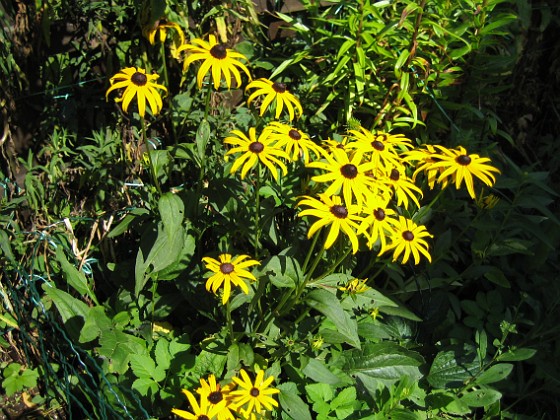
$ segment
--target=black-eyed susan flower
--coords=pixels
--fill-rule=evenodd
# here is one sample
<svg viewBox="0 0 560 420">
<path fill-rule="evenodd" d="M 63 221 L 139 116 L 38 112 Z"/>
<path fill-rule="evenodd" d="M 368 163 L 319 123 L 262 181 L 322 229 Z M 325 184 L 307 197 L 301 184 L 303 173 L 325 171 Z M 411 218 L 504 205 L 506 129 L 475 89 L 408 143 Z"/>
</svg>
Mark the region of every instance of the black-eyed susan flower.
<svg viewBox="0 0 560 420">
<path fill-rule="evenodd" d="M 207 381 L 201 377 L 200 382 L 200 386 L 196 391 L 200 396 L 201 399 L 206 398 L 211 407 L 220 405 L 221 409 L 215 414 L 218 420 L 230 420 L 235 418 L 231 409 L 236 410 L 229 394 L 235 386 L 233 383 L 228 384 L 223 387 L 217 382 L 215 376 L 210 374 Z M 221 403 L 225 401 L 225 406 Z"/>
<path fill-rule="evenodd" d="M 403 255 L 401 263 L 404 264 L 409 260 L 412 254 L 416 266 L 420 261 L 420 254 L 424 255 L 431 263 L 431 256 L 428 250 L 429 246 L 424 238 L 433 237 L 426 229 L 423 225 L 416 225 L 413 221 L 402 216 L 399 216 L 398 222 L 391 238 L 391 244 L 386 247 L 383 252 L 393 250 L 393 261 L 397 260 L 402 253 Z"/>
<path fill-rule="evenodd" d="M 433 145 L 423 145 L 423 147 L 411 150 L 404 153 L 403 159 L 405 162 L 414 161 L 416 162 L 416 168 L 412 176 L 412 181 L 416 183 L 417 176 L 421 173 L 425 173 L 430 190 L 434 188 L 439 176 L 443 171 L 444 167 L 435 167 L 432 165 L 440 160 L 434 157 L 436 150 Z M 441 187 L 445 188 L 448 182 L 446 178 L 441 181 Z"/>
<path fill-rule="evenodd" d="M 278 407 L 278 402 L 272 396 L 281 392 L 277 389 L 269 387 L 274 380 L 273 376 L 264 379 L 265 370 L 259 370 L 256 375 L 254 383 L 244 369 L 240 369 L 240 374 L 241 378 L 237 377 L 231 378 L 241 389 L 230 392 L 234 399 L 234 403 L 239 409 L 243 418 L 248 418 L 253 413 L 260 413 L 262 409 L 271 410 L 275 407 Z"/>
<path fill-rule="evenodd" d="M 232 74 L 235 79 L 238 86 L 241 86 L 241 75 L 239 69 L 241 69 L 248 77 L 251 81 L 251 75 L 247 67 L 241 60 L 247 61 L 247 58 L 242 54 L 227 48 L 224 44 L 218 43 L 215 35 L 210 35 L 208 42 L 198 38 L 192 40 L 190 44 L 185 44 L 179 47 L 177 52 L 187 51 L 188 55 L 183 64 L 183 70 L 186 71 L 190 64 L 199 60 L 203 60 L 197 74 L 197 80 L 198 88 L 201 90 L 204 78 L 208 72 L 211 72 L 213 83 L 216 90 L 219 88 L 222 78 L 222 74 L 229 91 L 231 87 Z"/>
<path fill-rule="evenodd" d="M 399 149 L 406 149 L 411 148 L 411 141 L 403 135 L 397 134 L 390 134 L 382 132 L 374 133 L 360 126 L 358 130 L 349 130 L 350 136 L 357 141 L 348 143 L 348 147 L 356 149 L 369 156 L 374 168 L 383 170 L 385 173 L 388 166 L 397 166 L 401 165 L 401 159 L 399 155 Z"/>
<path fill-rule="evenodd" d="M 206 283 L 206 290 L 211 291 L 216 294 L 219 288 L 223 286 L 222 302 L 224 306 L 229 299 L 231 292 L 231 285 L 238 287 L 247 295 L 249 291 L 247 285 L 243 279 L 247 279 L 256 281 L 256 277 L 245 268 L 261 264 L 258 261 L 250 259 L 249 255 L 242 255 L 234 257 L 230 254 L 220 254 L 218 260 L 208 257 L 202 259 L 205 264 L 207 269 L 214 273 L 208 279 Z"/>
<path fill-rule="evenodd" d="M 273 141 L 269 138 L 269 131 L 263 130 L 257 139 L 255 127 L 250 127 L 248 136 L 239 130 L 233 130 L 230 136 L 226 137 L 224 143 L 235 146 L 226 153 L 226 156 L 239 153 L 243 153 L 234 162 L 232 167 L 229 173 L 234 173 L 242 166 L 241 177 L 243 180 L 248 171 L 255 166 L 258 162 L 262 162 L 269 170 L 276 181 L 278 180 L 277 166 L 280 168 L 285 176 L 287 173 L 287 168 L 280 158 L 289 160 L 288 154 L 275 146 Z"/>
<path fill-rule="evenodd" d="M 387 206 L 386 200 L 370 199 L 363 208 L 363 213 L 365 216 L 362 221 L 358 230 L 358 234 L 365 234 L 368 239 L 368 246 L 371 250 L 379 241 L 380 245 L 380 253 L 385 249 L 392 232 L 398 223 L 395 211 Z"/>
<path fill-rule="evenodd" d="M 174 408 L 172 410 L 173 413 L 182 418 L 190 420 L 209 420 L 213 418 L 227 405 L 225 400 L 215 405 L 211 405 L 206 397 L 201 397 L 199 403 L 191 392 L 187 390 L 181 391 L 186 395 L 191 407 L 191 412 Z"/>
<path fill-rule="evenodd" d="M 303 113 L 303 110 L 299 99 L 292 94 L 285 83 L 279 82 L 273 82 L 265 78 L 260 78 L 248 84 L 245 90 L 256 89 L 253 93 L 251 93 L 247 100 L 248 106 L 255 99 L 260 96 L 265 96 L 260 106 L 260 116 L 262 116 L 270 105 L 274 102 L 275 110 L 275 118 L 278 120 L 285 106 L 289 115 L 289 121 L 294 120 L 296 111 L 297 111 L 300 117 Z"/>
<path fill-rule="evenodd" d="M 298 217 L 310 216 L 314 216 L 318 218 L 311 226 L 306 237 L 310 238 L 322 227 L 330 225 L 330 229 L 324 244 L 325 249 L 330 248 L 336 240 L 342 230 L 350 240 L 354 254 L 359 250 L 359 242 L 357 234 L 358 224 L 362 219 L 359 215 L 360 211 L 360 207 L 356 205 L 343 205 L 341 197 L 337 196 L 330 197 L 325 194 L 321 194 L 319 200 L 309 196 L 304 196 L 302 200 L 297 205 L 311 207 L 300 212 Z"/>
<path fill-rule="evenodd" d="M 146 74 L 145 70 L 137 67 L 130 67 L 121 70 L 110 79 L 111 86 L 105 94 L 107 99 L 110 92 L 114 90 L 125 88 L 123 94 L 115 100 L 122 103 L 122 109 L 126 113 L 131 102 L 136 96 L 139 115 L 143 118 L 145 114 L 147 101 L 152 112 L 155 115 L 159 113 L 163 106 L 161 97 L 158 89 L 168 92 L 165 86 L 153 82 L 160 77 L 156 74 Z"/>
<path fill-rule="evenodd" d="M 474 178 L 477 178 L 490 188 L 495 183 L 496 179 L 494 173 L 500 173 L 499 169 L 487 163 L 492 161 L 488 158 L 481 157 L 477 154 L 469 154 L 464 147 L 460 146 L 456 149 L 448 149 L 439 145 L 435 146 L 439 152 L 431 156 L 438 161 L 432 164 L 431 169 L 442 168 L 442 172 L 438 178 L 438 183 L 450 178 L 455 184 L 456 189 L 460 189 L 463 180 L 472 199 L 476 199 L 476 195 L 474 189 Z"/>
<path fill-rule="evenodd" d="M 327 172 L 313 177 L 312 180 L 318 183 L 330 183 L 324 194 L 330 196 L 342 192 L 346 204 L 351 205 L 354 201 L 360 206 L 370 195 L 377 195 L 380 184 L 376 183 L 376 180 L 368 175 L 374 165 L 372 162 L 364 162 L 362 153 L 358 151 L 352 154 L 344 150 L 335 148 L 329 154 L 325 154 L 325 161 L 317 161 L 309 163 L 307 167 L 320 169 Z"/>
<path fill-rule="evenodd" d="M 283 149 L 290 156 L 292 161 L 296 161 L 302 158 L 306 165 L 309 161 L 312 154 L 316 157 L 322 156 L 322 149 L 310 139 L 309 135 L 300 130 L 289 125 L 278 122 L 272 122 L 264 129 L 269 131 L 269 139 L 276 142 L 275 147 Z"/>
<path fill-rule="evenodd" d="M 422 190 L 415 185 L 406 175 L 404 171 L 404 166 L 391 168 L 387 175 L 380 179 L 387 185 L 391 187 L 397 200 L 397 206 L 403 205 L 405 209 L 409 209 L 409 197 L 419 209 L 420 205 L 417 196 L 422 197 L 423 195 Z"/>
<path fill-rule="evenodd" d="M 142 34 L 147 38 L 151 45 L 155 45 L 157 36 L 158 42 L 163 43 L 166 41 L 169 30 L 172 30 L 174 42 L 176 40 L 179 45 L 183 45 L 185 43 L 185 39 L 184 34 L 180 26 L 176 23 L 163 18 L 156 21 L 152 24 L 145 25 L 142 30 Z"/>
</svg>

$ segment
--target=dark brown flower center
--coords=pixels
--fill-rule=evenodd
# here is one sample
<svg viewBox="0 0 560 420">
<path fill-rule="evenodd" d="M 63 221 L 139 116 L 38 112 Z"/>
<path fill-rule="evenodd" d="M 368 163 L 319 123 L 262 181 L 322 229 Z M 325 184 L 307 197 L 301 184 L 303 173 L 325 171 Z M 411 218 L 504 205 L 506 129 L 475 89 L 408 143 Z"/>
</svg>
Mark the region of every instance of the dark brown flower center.
<svg viewBox="0 0 560 420">
<path fill-rule="evenodd" d="M 234 265 L 230 263 L 222 263 L 220 266 L 220 271 L 224 274 L 229 274 L 234 271 Z"/>
<path fill-rule="evenodd" d="M 297 130 L 293 129 L 291 129 L 288 134 L 290 138 L 297 141 L 301 139 L 302 137 L 301 133 Z"/>
<path fill-rule="evenodd" d="M 455 159 L 457 163 L 463 166 L 466 166 L 470 164 L 471 163 L 471 159 L 469 156 L 465 155 L 460 155 Z"/>
<path fill-rule="evenodd" d="M 219 391 L 214 391 L 209 394 L 208 397 L 207 396 L 209 402 L 214 405 L 217 404 L 223 400 L 223 396 L 221 392 Z"/>
<path fill-rule="evenodd" d="M 272 86 L 275 92 L 281 94 L 286 92 L 287 88 L 286 84 L 279 82 L 274 82 Z"/>
<path fill-rule="evenodd" d="M 376 140 L 372 142 L 371 145 L 375 150 L 379 151 L 383 151 L 385 147 L 385 146 L 381 141 L 377 140 Z"/>
<path fill-rule="evenodd" d="M 249 150 L 253 153 L 257 154 L 262 152 L 264 150 L 264 146 L 262 143 L 258 142 L 254 142 L 249 145 Z"/>
<path fill-rule="evenodd" d="M 345 206 L 341 205 L 333 205 L 330 209 L 331 213 L 337 218 L 341 219 L 345 219 L 348 215 L 348 211 Z"/>
<path fill-rule="evenodd" d="M 400 175 L 397 169 L 392 169 L 390 176 L 390 179 L 394 181 L 398 181 L 400 177 Z"/>
<path fill-rule="evenodd" d="M 373 213 L 374 217 L 379 221 L 383 221 L 386 216 L 384 210 L 380 208 L 379 208 L 373 211 Z"/>
<path fill-rule="evenodd" d="M 410 231 L 404 231 L 402 234 L 403 239 L 407 241 L 412 241 L 414 238 L 414 236 L 412 232 Z"/>
<path fill-rule="evenodd" d="M 210 420 L 210 418 L 206 415 L 202 414 L 198 416 L 197 419 L 198 420 Z"/>
<path fill-rule="evenodd" d="M 260 393 L 258 388 L 254 387 L 250 390 L 250 395 L 253 397 L 258 397 Z"/>
<path fill-rule="evenodd" d="M 137 86 L 143 86 L 147 83 L 148 79 L 146 75 L 142 73 L 138 72 L 135 72 L 131 77 L 131 82 Z"/>
<path fill-rule="evenodd" d="M 342 166 L 340 170 L 341 174 L 346 178 L 351 179 L 355 178 L 358 174 L 358 169 L 355 165 L 351 164 L 347 164 L 343 166 Z"/>
<path fill-rule="evenodd" d="M 221 44 L 217 44 L 210 49 L 210 54 L 211 54 L 213 58 L 221 60 L 226 58 L 227 56 L 227 50 L 225 46 Z"/>
</svg>

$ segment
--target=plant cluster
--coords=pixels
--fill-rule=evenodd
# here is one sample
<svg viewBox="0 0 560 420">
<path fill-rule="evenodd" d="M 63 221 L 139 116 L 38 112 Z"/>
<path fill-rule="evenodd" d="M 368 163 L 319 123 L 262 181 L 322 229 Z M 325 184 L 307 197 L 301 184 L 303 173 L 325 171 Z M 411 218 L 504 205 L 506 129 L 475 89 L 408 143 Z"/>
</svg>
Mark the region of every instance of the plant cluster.
<svg viewBox="0 0 560 420">
<path fill-rule="evenodd" d="M 81 11 L 37 3 L 47 40 L 56 20 L 72 21 L 76 31 L 67 50 L 14 58 L 7 53 L 17 50 L 25 31 L 4 36 L 2 74 L 13 71 L 20 76 L 2 84 L 2 93 L 21 92 L 30 58 L 40 61 L 41 99 L 41 119 L 29 125 L 40 142 L 25 149 L 12 127 L 23 122 L 24 108 L 15 98 L 3 114 L 6 126 L 1 152 L 10 157 L 3 166 L 0 256 L 2 262 L 0 326 L 7 328 L 0 345 L 14 350 L 1 360 L 2 386 L 8 396 L 31 392 L 36 410 L 62 409 L 79 416 L 139 418 L 234 419 L 286 418 L 307 419 L 461 418 L 470 416 L 513 418 L 523 399 L 523 366 L 537 354 L 539 333 L 533 322 L 554 312 L 554 304 L 538 311 L 533 284 L 543 284 L 560 234 L 560 222 L 549 207 L 557 193 L 547 185 L 545 173 L 519 167 L 508 154 L 513 143 L 484 89 L 502 89 L 504 69 L 514 64 L 506 47 L 518 22 L 513 3 L 498 0 L 449 2 L 440 0 L 298 2 L 298 11 L 282 1 L 266 13 L 252 0 L 190 2 L 152 0 L 148 2 L 121 1 L 109 8 L 94 2 Z M 532 258 L 537 275 L 526 281 L 524 264 Z M 281 28 L 276 35 L 264 32 L 264 23 Z M 23 99 L 35 96 L 30 85 Z"/>
</svg>

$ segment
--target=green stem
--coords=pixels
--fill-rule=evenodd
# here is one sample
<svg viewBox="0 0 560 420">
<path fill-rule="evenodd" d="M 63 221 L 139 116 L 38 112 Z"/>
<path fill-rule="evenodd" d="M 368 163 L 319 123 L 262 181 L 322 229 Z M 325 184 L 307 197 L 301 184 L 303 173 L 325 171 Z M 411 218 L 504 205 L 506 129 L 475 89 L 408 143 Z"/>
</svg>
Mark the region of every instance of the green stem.
<svg viewBox="0 0 560 420">
<path fill-rule="evenodd" d="M 165 85 L 168 89 L 170 88 L 168 72 L 167 65 L 165 49 L 165 44 L 161 42 L 160 47 L 160 53 L 162 62 L 162 66 L 163 74 Z M 175 145 L 177 144 L 177 137 L 175 125 L 174 126 L 172 115 L 172 103 L 173 102 L 169 101 L 169 119 L 171 124 L 171 128 L 173 140 Z"/>
<path fill-rule="evenodd" d="M 157 282 L 157 278 L 153 279 L 152 280 L 152 288 L 151 292 L 152 296 L 152 302 L 151 321 L 151 327 L 153 333 L 153 328 L 155 320 L 155 316 L 156 296 Z"/>
<path fill-rule="evenodd" d="M 256 171 L 257 173 L 255 191 L 254 190 L 255 198 L 255 203 L 256 207 L 255 216 L 255 256 L 258 257 L 260 253 L 260 238 L 261 234 L 260 221 L 260 196 L 261 178 L 260 173 L 261 171 L 260 162 L 257 166 Z"/>
<path fill-rule="evenodd" d="M 150 145 L 146 133 L 145 118 L 141 117 L 142 139 L 144 144 L 146 148 L 146 152 L 148 156 L 148 158 L 151 174 L 157 190 L 160 196 L 162 195 L 162 190 L 157 177 L 151 154 Z"/>
<path fill-rule="evenodd" d="M 232 345 L 236 341 L 234 333 L 233 322 L 231 314 L 231 306 L 230 301 L 229 299 L 227 300 L 225 310 L 226 308 L 226 320 L 229 330 L 230 337 Z"/>
<path fill-rule="evenodd" d="M 207 87 L 207 93 L 205 101 L 205 107 L 204 120 L 207 120 L 209 114 L 210 106 L 210 102 L 212 91 L 212 84 L 210 80 Z"/>
<path fill-rule="evenodd" d="M 315 235 L 312 242 L 311 247 L 310 247 L 305 259 L 302 269 L 303 273 L 305 273 L 307 269 L 308 264 L 315 247 L 319 237 L 319 235 Z"/>
</svg>

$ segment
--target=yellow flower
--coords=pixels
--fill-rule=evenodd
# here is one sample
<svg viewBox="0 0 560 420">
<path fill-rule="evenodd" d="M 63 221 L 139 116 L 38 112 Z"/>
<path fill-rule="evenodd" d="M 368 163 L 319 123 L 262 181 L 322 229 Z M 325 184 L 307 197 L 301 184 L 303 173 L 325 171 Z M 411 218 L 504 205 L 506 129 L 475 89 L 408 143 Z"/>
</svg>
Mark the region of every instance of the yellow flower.
<svg viewBox="0 0 560 420">
<path fill-rule="evenodd" d="M 224 143 L 236 146 L 229 150 L 225 156 L 237 153 L 244 153 L 236 159 L 229 173 L 235 173 L 242 165 L 241 178 L 243 179 L 251 168 L 260 161 L 269 169 L 274 179 L 277 181 L 278 177 L 276 165 L 281 168 L 284 175 L 287 175 L 287 167 L 278 157 L 289 160 L 289 156 L 282 150 L 276 147 L 273 142 L 269 137 L 269 131 L 264 130 L 257 139 L 256 134 L 256 129 L 252 126 L 249 130 L 249 137 L 239 130 L 234 130 L 230 133 L 236 136 L 230 136 L 225 139 Z"/>
<path fill-rule="evenodd" d="M 230 392 L 234 399 L 234 404 L 241 409 L 242 417 L 247 418 L 252 412 L 260 413 L 263 407 L 267 410 L 271 410 L 275 407 L 278 407 L 278 402 L 271 396 L 280 392 L 278 389 L 268 387 L 274 380 L 273 375 L 264 380 L 264 370 L 259 370 L 253 383 L 245 370 L 241 369 L 240 374 L 241 378 L 233 377 L 233 381 L 242 389 Z"/>
<path fill-rule="evenodd" d="M 373 319 L 375 321 L 379 315 L 379 307 L 375 307 L 370 311 L 370 315 Z"/>
<path fill-rule="evenodd" d="M 411 255 L 414 257 L 415 265 L 419 264 L 420 260 L 420 254 L 424 255 L 431 263 L 431 257 L 428 251 L 429 246 L 424 238 L 429 237 L 433 237 L 423 225 L 418 226 L 413 221 L 402 216 L 399 216 L 398 224 L 395 228 L 392 238 L 392 243 L 383 250 L 383 252 L 393 249 L 393 263 L 404 252 L 403 258 L 401 263 L 404 264 L 408 261 Z"/>
<path fill-rule="evenodd" d="M 168 30 L 173 29 L 175 34 L 174 39 L 176 39 L 179 45 L 183 45 L 185 42 L 185 38 L 183 32 L 181 28 L 178 24 L 174 22 L 168 21 L 163 18 L 158 20 L 151 25 L 149 24 L 143 27 L 142 34 L 147 38 L 151 45 L 155 45 L 156 41 L 156 35 L 158 35 L 159 33 L 158 40 L 160 43 L 164 43 L 167 37 Z"/>
<path fill-rule="evenodd" d="M 398 153 L 398 149 L 406 149 L 412 147 L 409 139 L 399 134 L 390 134 L 382 132 L 374 133 L 360 126 L 358 130 L 349 130 L 349 134 L 357 141 L 348 143 L 348 147 L 356 149 L 369 156 L 374 168 L 387 172 L 389 167 L 401 165 L 401 158 Z"/>
<path fill-rule="evenodd" d="M 368 240 L 368 247 L 371 249 L 379 240 L 380 244 L 380 253 L 387 247 L 387 239 L 390 238 L 392 232 L 398 221 L 395 217 L 396 216 L 396 212 L 387 206 L 387 202 L 373 199 L 368 201 L 366 205 L 363 209 L 363 213 L 366 214 L 358 230 L 358 234 L 366 233 Z"/>
<path fill-rule="evenodd" d="M 327 249 L 331 247 L 338 237 L 341 229 L 347 235 L 351 242 L 354 254 L 358 251 L 359 243 L 356 231 L 358 228 L 358 223 L 363 219 L 358 215 L 360 210 L 358 206 L 354 205 L 344 206 L 339 196 L 330 197 L 325 194 L 320 195 L 321 201 L 312 197 L 304 196 L 302 201 L 298 202 L 298 206 L 304 205 L 311 207 L 299 213 L 299 217 L 308 216 L 314 216 L 319 219 L 310 226 L 307 236 L 310 239 L 318 230 L 324 226 L 330 225 L 330 229 L 323 248 Z"/>
<path fill-rule="evenodd" d="M 346 292 L 351 295 L 363 293 L 369 289 L 371 288 L 366 285 L 366 280 L 355 279 L 351 279 L 344 287 L 339 287 L 339 290 Z"/>
<path fill-rule="evenodd" d="M 187 390 L 181 391 L 185 394 L 190 404 L 192 412 L 182 410 L 173 408 L 172 411 L 173 413 L 182 418 L 189 420 L 203 420 L 212 419 L 219 412 L 225 407 L 226 402 L 225 400 L 215 405 L 210 405 L 207 398 L 201 397 L 200 404 L 197 401 L 193 394 Z"/>
<path fill-rule="evenodd" d="M 189 54 L 185 60 L 183 70 L 186 71 L 189 65 L 195 61 L 200 60 L 204 60 L 199 69 L 197 75 L 197 80 L 198 88 L 202 89 L 203 79 L 210 70 L 216 91 L 220 87 L 222 73 L 229 91 L 231 87 L 232 74 L 235 79 L 238 86 L 241 86 L 241 76 L 239 69 L 243 70 L 251 81 L 251 76 L 247 67 L 239 59 L 247 61 L 247 59 L 244 55 L 227 48 L 222 44 L 218 43 L 214 35 L 210 35 L 208 42 L 198 38 L 191 41 L 191 44 L 185 44 L 179 47 L 177 52 L 187 51 Z"/>
<path fill-rule="evenodd" d="M 331 154 L 325 154 L 326 161 L 321 161 L 311 162 L 307 167 L 317 168 L 328 172 L 325 174 L 314 176 L 312 180 L 319 183 L 330 183 L 325 192 L 326 195 L 332 195 L 337 194 L 342 191 L 345 203 L 348 205 L 352 204 L 354 198 L 358 205 L 361 206 L 364 200 L 373 195 L 377 195 L 379 183 L 378 185 L 373 177 L 368 176 L 368 172 L 373 168 L 374 164 L 370 162 L 363 162 L 363 153 L 357 152 L 349 156 L 350 153 L 341 149 L 335 148 L 331 150 Z"/>
<path fill-rule="evenodd" d="M 433 164 L 439 160 L 433 157 L 436 152 L 434 145 L 424 145 L 424 147 L 420 149 L 414 149 L 405 153 L 404 161 L 416 161 L 417 165 L 416 169 L 412 176 L 412 181 L 415 182 L 419 173 L 425 172 L 429 188 L 433 189 L 440 174 L 443 172 L 444 168 L 434 168 Z M 447 186 L 447 179 L 443 179 L 441 182 L 441 187 L 444 188 Z"/>
<path fill-rule="evenodd" d="M 215 294 L 219 288 L 223 285 L 222 305 L 226 303 L 229 299 L 231 292 L 231 284 L 237 286 L 246 294 L 248 294 L 248 288 L 243 278 L 255 281 L 256 277 L 251 273 L 245 269 L 252 266 L 261 264 L 258 261 L 249 259 L 249 255 L 236 256 L 234 259 L 229 253 L 219 255 L 219 261 L 209 257 L 205 257 L 201 260 L 206 264 L 206 268 L 214 273 L 206 282 L 206 290 L 211 291 Z"/>
<path fill-rule="evenodd" d="M 145 114 L 146 106 L 147 101 L 154 115 L 158 114 L 163 105 L 160 94 L 157 90 L 158 88 L 167 92 L 167 89 L 162 85 L 153 82 L 160 77 L 156 74 L 146 74 L 144 69 L 133 67 L 123 69 L 115 75 L 110 80 L 111 85 L 106 94 L 107 99 L 110 92 L 117 89 L 125 88 L 122 96 L 116 99 L 117 103 L 122 101 L 122 108 L 124 112 L 127 112 L 129 105 L 136 95 L 137 100 L 139 115 L 143 118 Z"/>
<path fill-rule="evenodd" d="M 216 413 L 217 420 L 230 420 L 235 418 L 231 410 L 234 409 L 233 405 L 231 401 L 230 394 L 235 385 L 231 383 L 222 388 L 219 383 L 216 382 L 216 377 L 212 374 L 208 376 L 208 381 L 201 378 L 200 381 L 201 387 L 196 390 L 201 399 L 206 398 L 211 407 L 220 405 L 221 410 Z M 221 404 L 225 401 L 225 405 Z"/>
<path fill-rule="evenodd" d="M 276 142 L 275 147 L 284 149 L 288 155 L 291 155 L 291 160 L 296 161 L 302 158 L 306 164 L 309 163 L 310 157 L 312 152 L 316 157 L 323 155 L 322 150 L 318 145 L 313 142 L 307 134 L 289 125 L 274 121 L 269 124 L 265 129 L 265 130 L 269 131 L 269 139 Z"/>
<path fill-rule="evenodd" d="M 423 196 L 422 190 L 415 185 L 404 173 L 404 169 L 401 165 L 399 168 L 393 167 L 388 174 L 388 176 L 382 178 L 384 183 L 391 187 L 397 199 L 397 204 L 399 207 L 402 203 L 405 209 L 409 209 L 409 198 L 411 198 L 418 208 L 420 208 L 420 204 L 416 195 Z"/>
<path fill-rule="evenodd" d="M 474 182 L 473 177 L 476 177 L 489 187 L 495 183 L 496 179 L 494 173 L 501 173 L 498 169 L 486 163 L 491 162 L 491 159 L 481 157 L 477 154 L 468 154 L 465 148 L 461 146 L 457 149 L 448 149 L 442 146 L 434 146 L 440 151 L 431 156 L 439 161 L 432 164 L 430 168 L 443 168 L 443 172 L 438 176 L 438 182 L 442 182 L 450 178 L 454 181 L 457 189 L 459 189 L 463 181 L 465 182 L 468 192 L 472 199 L 476 199 L 476 195 L 474 189 Z"/>
<path fill-rule="evenodd" d="M 265 78 L 260 78 L 260 79 L 253 81 L 247 85 L 246 90 L 255 88 L 256 90 L 248 97 L 247 104 L 249 105 L 256 98 L 264 95 L 265 97 L 260 107 L 260 116 L 262 116 L 271 103 L 275 100 L 275 118 L 278 120 L 285 105 L 289 115 L 289 121 L 293 120 L 295 116 L 295 111 L 298 111 L 300 117 L 303 113 L 303 109 L 298 99 L 293 94 L 289 92 L 286 84 L 279 82 L 273 82 Z"/>
</svg>

